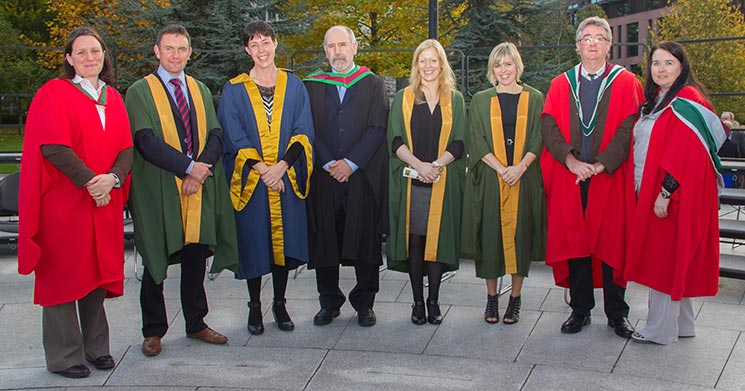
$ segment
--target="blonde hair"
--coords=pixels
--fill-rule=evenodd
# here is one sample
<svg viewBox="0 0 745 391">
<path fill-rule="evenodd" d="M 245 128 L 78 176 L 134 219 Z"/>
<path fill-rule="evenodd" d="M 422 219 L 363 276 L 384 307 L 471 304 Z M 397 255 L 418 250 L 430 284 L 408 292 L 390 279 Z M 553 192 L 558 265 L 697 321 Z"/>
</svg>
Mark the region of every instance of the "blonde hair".
<svg viewBox="0 0 745 391">
<path fill-rule="evenodd" d="M 420 44 L 416 49 L 413 56 L 411 71 L 409 82 L 415 93 L 416 104 L 424 102 L 422 90 L 422 81 L 421 76 L 418 71 L 418 61 L 419 57 L 423 51 L 433 47 L 436 51 L 441 68 L 441 71 L 438 80 L 438 93 L 440 96 L 446 93 L 450 93 L 456 89 L 455 76 L 453 71 L 449 63 L 444 49 L 438 41 L 433 39 L 427 39 Z"/>
<path fill-rule="evenodd" d="M 517 73 L 516 78 L 516 82 L 521 82 L 521 77 L 524 70 L 524 65 L 517 47 L 512 42 L 503 42 L 494 47 L 489 56 L 487 68 L 487 79 L 495 86 L 497 86 L 498 82 L 494 73 L 494 67 L 502 62 L 509 56 L 515 64 Z"/>
</svg>

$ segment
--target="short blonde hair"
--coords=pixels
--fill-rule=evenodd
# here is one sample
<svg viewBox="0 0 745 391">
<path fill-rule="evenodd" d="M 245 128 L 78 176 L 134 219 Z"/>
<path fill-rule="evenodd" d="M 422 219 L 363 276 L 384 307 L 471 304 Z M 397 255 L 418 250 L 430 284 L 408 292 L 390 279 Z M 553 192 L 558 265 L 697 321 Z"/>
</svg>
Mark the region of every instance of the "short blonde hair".
<svg viewBox="0 0 745 391">
<path fill-rule="evenodd" d="M 516 80 L 517 82 L 521 82 L 521 77 L 524 70 L 524 65 L 517 47 L 512 42 L 503 42 L 494 47 L 489 56 L 487 68 L 487 78 L 495 87 L 498 83 L 498 82 L 494 73 L 494 67 L 503 62 L 509 56 L 515 63 L 517 73 Z"/>
<path fill-rule="evenodd" d="M 417 103 L 422 103 L 420 96 L 422 85 L 421 76 L 418 71 L 418 59 L 422 52 L 430 48 L 434 48 L 437 53 L 439 63 L 440 61 L 441 70 L 438 81 L 439 85 L 438 91 L 439 95 L 451 92 L 456 89 L 455 76 L 447 58 L 445 51 L 441 44 L 437 40 L 431 39 L 427 39 L 420 44 L 416 49 L 413 56 L 410 78 L 409 81 L 415 93 Z"/>
</svg>

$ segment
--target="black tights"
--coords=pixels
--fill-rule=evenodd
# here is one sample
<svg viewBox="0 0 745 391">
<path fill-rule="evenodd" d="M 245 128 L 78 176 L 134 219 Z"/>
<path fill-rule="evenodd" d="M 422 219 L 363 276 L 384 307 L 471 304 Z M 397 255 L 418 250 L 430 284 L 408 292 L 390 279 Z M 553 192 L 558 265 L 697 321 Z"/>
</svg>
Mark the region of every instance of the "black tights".
<svg viewBox="0 0 745 391">
<path fill-rule="evenodd" d="M 272 265 L 272 278 L 274 293 L 274 299 L 281 301 L 285 299 L 285 294 L 288 281 L 289 269 L 283 266 L 278 266 Z M 262 276 L 253 278 L 247 280 L 247 281 L 250 302 L 260 302 Z"/>
<path fill-rule="evenodd" d="M 437 262 L 425 262 L 424 259 L 426 236 L 416 235 L 409 235 L 409 275 L 413 293 L 414 302 L 423 302 L 423 280 L 425 265 L 426 265 L 429 287 L 428 285 L 428 301 L 439 302 L 439 291 L 441 279 L 444 269 L 444 264 Z"/>
</svg>

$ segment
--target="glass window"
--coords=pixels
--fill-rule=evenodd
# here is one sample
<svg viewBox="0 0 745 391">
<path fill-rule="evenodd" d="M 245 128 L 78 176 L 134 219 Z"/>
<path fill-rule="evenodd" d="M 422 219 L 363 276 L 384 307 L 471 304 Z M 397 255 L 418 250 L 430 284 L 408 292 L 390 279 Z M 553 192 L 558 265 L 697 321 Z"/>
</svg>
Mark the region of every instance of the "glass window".
<svg viewBox="0 0 745 391">
<path fill-rule="evenodd" d="M 627 48 L 627 57 L 631 57 L 638 56 L 639 50 L 637 44 L 639 40 L 639 31 L 638 22 L 626 24 L 626 41 L 628 45 Z"/>
</svg>

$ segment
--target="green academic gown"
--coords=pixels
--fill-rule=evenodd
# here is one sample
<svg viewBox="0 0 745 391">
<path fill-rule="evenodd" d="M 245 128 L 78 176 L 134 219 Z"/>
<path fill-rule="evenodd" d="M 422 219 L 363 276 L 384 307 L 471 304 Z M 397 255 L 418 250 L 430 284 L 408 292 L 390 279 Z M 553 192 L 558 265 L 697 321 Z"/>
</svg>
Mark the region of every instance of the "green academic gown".
<svg viewBox="0 0 745 391">
<path fill-rule="evenodd" d="M 433 183 L 425 247 L 425 261 L 435 261 L 443 263 L 446 271 L 457 270 L 459 266 L 459 261 L 461 214 L 463 194 L 463 183 L 465 175 L 465 158 L 461 157 L 443 168 L 439 182 Z M 403 168 L 409 166 L 391 151 L 389 165 L 389 216 L 390 232 L 386 244 L 387 265 L 389 269 L 408 273 L 408 225 L 411 179 L 402 176 Z M 466 115 L 464 99 L 460 92 L 455 91 L 448 96 L 441 96 L 440 101 L 443 119 L 437 155 L 441 156 L 447 146 L 455 140 L 463 140 L 465 132 L 465 119 Z M 387 133 L 389 149 L 394 138 L 399 136 L 407 147 L 411 150 L 410 123 L 414 98 L 414 94 L 408 86 L 397 93 L 391 106 Z"/>
<path fill-rule="evenodd" d="M 497 278 L 506 274 L 528 275 L 531 261 L 545 259 L 546 216 L 545 201 L 540 166 L 536 158 L 512 190 L 495 171 L 480 160 L 489 153 L 494 154 L 504 166 L 518 165 L 527 152 L 531 152 L 539 158 L 542 147 L 540 128 L 544 98 L 540 92 L 523 83 L 523 91 L 519 99 L 513 162 L 506 162 L 506 158 L 499 103 L 495 87 L 476 93 L 471 101 L 469 117 L 469 129 L 467 133 L 468 171 L 466 178 L 463 213 L 462 257 L 475 260 L 477 276 L 481 278 Z"/>
<path fill-rule="evenodd" d="M 218 159 L 213 168 L 215 173 L 206 179 L 200 190 L 201 202 L 194 204 L 192 196 L 185 197 L 180 194 L 180 183 L 175 175 L 148 162 L 135 150 L 132 172 L 132 182 L 129 206 L 132 212 L 135 226 L 135 243 L 146 267 L 156 283 L 160 283 L 165 279 L 168 265 L 180 263 L 180 251 L 188 243 L 207 244 L 210 255 L 214 255 L 211 272 L 216 273 L 226 268 L 235 271 L 238 265 L 237 244 L 234 216 L 226 182 L 222 160 Z M 159 117 L 155 104 L 154 95 L 146 79 L 140 79 L 129 88 L 126 95 L 126 102 L 133 136 L 139 129 L 152 129 L 155 136 L 167 140 L 163 125 L 167 120 Z M 200 146 L 204 146 L 207 132 L 220 126 L 215 113 L 211 91 L 202 83 L 190 78 L 189 93 L 195 106 L 201 106 L 197 113 L 197 132 Z M 187 217 L 182 216 L 182 208 L 189 211 Z M 184 221 L 190 221 L 186 230 Z M 197 96 L 201 94 L 201 103 Z"/>
</svg>

